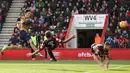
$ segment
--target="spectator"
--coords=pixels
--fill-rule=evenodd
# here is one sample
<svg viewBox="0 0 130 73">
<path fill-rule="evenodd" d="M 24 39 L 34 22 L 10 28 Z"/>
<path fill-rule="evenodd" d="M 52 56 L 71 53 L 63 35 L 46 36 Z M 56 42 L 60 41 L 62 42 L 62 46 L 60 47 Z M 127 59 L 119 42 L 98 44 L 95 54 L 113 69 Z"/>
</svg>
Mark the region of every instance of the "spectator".
<svg viewBox="0 0 130 73">
<path fill-rule="evenodd" d="M 2 14 L 2 9 L 0 7 L 0 24 L 2 21 L 3 14 L 2 16 L 3 12 Z"/>
<path fill-rule="evenodd" d="M 114 43 L 112 38 L 110 37 L 112 36 L 108 36 L 108 38 L 104 41 L 110 42 L 112 45 L 113 47 L 113 43 Z"/>
<path fill-rule="evenodd" d="M 37 6 L 39 9 L 39 4 L 41 8 L 42 6 L 42 9 L 45 5 L 44 1 L 43 0 L 39 0 L 36 4 L 36 8 Z"/>
<path fill-rule="evenodd" d="M 127 39 L 126 48 L 130 48 L 130 41 L 128 40 Z"/>
<path fill-rule="evenodd" d="M 61 4 L 57 3 L 57 8 L 56 9 L 60 10 L 61 8 L 60 9 L 60 5 Z"/>
<path fill-rule="evenodd" d="M 62 14 L 60 14 L 60 15 L 57 19 L 58 22 L 62 23 L 64 20 L 64 18 Z"/>
<path fill-rule="evenodd" d="M 50 23 L 51 21 L 51 15 L 49 14 L 48 13 L 45 19 L 46 22 Z"/>
<path fill-rule="evenodd" d="M 57 22 L 56 17 L 57 16 L 53 16 L 51 21 L 50 24 L 52 24 L 56 25 Z"/>
<path fill-rule="evenodd" d="M 99 13 L 96 7 L 94 10 L 94 14 L 98 14 Z"/>
<path fill-rule="evenodd" d="M 78 5 L 79 9 L 82 8 L 83 4 L 83 0 L 79 0 L 76 2 L 80 4 Z"/>
<path fill-rule="evenodd" d="M 39 4 L 37 8 L 38 8 L 41 13 L 42 9 L 43 8 L 41 4 Z"/>
<path fill-rule="evenodd" d="M 18 38 L 14 38 L 16 37 L 12 35 L 10 39 L 9 40 L 10 45 L 18 45 L 19 43 L 19 39 Z"/>
<path fill-rule="evenodd" d="M 38 8 L 36 8 L 36 10 L 34 12 L 34 17 L 35 15 L 38 19 L 40 16 L 40 12 Z"/>
<path fill-rule="evenodd" d="M 65 1 L 63 1 L 63 4 L 65 8 L 68 7 L 68 3 Z"/>
<path fill-rule="evenodd" d="M 71 17 L 67 16 L 66 17 L 64 20 L 64 24 L 63 27 L 64 25 L 67 29 L 69 26 L 70 18 Z"/>
<path fill-rule="evenodd" d="M 121 35 L 120 36 L 120 37 L 118 41 L 119 48 L 126 48 L 126 38 Z"/>
<path fill-rule="evenodd" d="M 114 36 L 112 48 L 118 48 L 118 39 L 115 37 Z"/>
<path fill-rule="evenodd" d="M 91 8 L 92 7 L 88 7 L 88 9 L 86 13 L 89 14 L 93 14 L 93 12 Z"/>
<path fill-rule="evenodd" d="M 69 16 L 70 18 L 71 14 L 71 13 L 68 7 L 67 7 L 64 13 L 64 16 Z"/>
<path fill-rule="evenodd" d="M 112 23 L 111 24 L 110 22 L 109 27 L 112 32 L 113 34 L 115 30 L 115 29 Z"/>
<path fill-rule="evenodd" d="M 53 16 L 51 8 L 48 8 L 48 13 L 51 17 L 52 14 Z"/>
<path fill-rule="evenodd" d="M 61 14 L 60 10 L 56 9 L 54 16 L 59 17 L 60 13 Z"/>
<path fill-rule="evenodd" d="M 68 7 L 70 10 L 71 12 L 73 10 L 73 6 L 71 2 L 69 2 L 69 6 Z M 64 7 L 61 8 L 66 9 Z"/>
<path fill-rule="evenodd" d="M 80 13 L 79 12 L 76 6 L 75 5 L 71 13 L 73 15 Z"/>
<path fill-rule="evenodd" d="M 76 6 L 79 11 L 81 7 L 82 6 L 78 4 L 80 3 L 76 2 Z"/>
<path fill-rule="evenodd" d="M 30 12 L 34 12 L 36 8 L 34 4 L 32 3 L 30 7 L 28 8 L 32 11 Z"/>
<path fill-rule="evenodd" d="M 86 11 L 83 7 L 79 10 L 79 14 L 86 14 Z"/>
<path fill-rule="evenodd" d="M 44 7 L 40 13 L 40 15 L 41 15 L 45 18 L 47 14 L 47 12 L 45 8 Z"/>
<path fill-rule="evenodd" d="M 124 30 L 122 34 L 123 37 L 128 38 L 128 34 L 126 30 Z"/>
<path fill-rule="evenodd" d="M 28 4 L 27 5 L 29 8 L 33 2 L 33 0 L 27 0 L 24 2 Z"/>
<path fill-rule="evenodd" d="M 23 13 L 28 7 L 27 3 L 24 3 L 24 5 L 21 9 Z"/>
<path fill-rule="evenodd" d="M 95 40 L 95 44 L 101 44 L 101 38 L 98 33 L 96 33 Z"/>
<path fill-rule="evenodd" d="M 50 4 L 52 6 L 50 6 L 53 12 L 56 10 L 57 6 L 57 2 L 54 0 L 52 0 Z"/>
<path fill-rule="evenodd" d="M 34 24 L 38 24 L 39 22 L 38 16 L 37 18 L 35 15 L 34 20 Z"/>
<path fill-rule="evenodd" d="M 111 28 L 107 28 L 106 33 L 105 31 L 105 36 L 108 37 L 109 36 L 113 36 L 113 34 L 110 29 Z"/>
<path fill-rule="evenodd" d="M 45 21 L 44 17 L 41 15 L 39 19 L 41 22 L 42 23 L 46 22 Z"/>
</svg>

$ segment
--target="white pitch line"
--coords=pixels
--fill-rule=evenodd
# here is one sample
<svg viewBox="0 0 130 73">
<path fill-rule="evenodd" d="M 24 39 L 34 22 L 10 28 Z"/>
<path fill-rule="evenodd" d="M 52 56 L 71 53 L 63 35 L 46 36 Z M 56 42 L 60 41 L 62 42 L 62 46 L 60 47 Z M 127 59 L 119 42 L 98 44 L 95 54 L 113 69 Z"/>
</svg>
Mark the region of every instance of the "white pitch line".
<svg viewBox="0 0 130 73">
<path fill-rule="evenodd" d="M 122 68 L 127 66 L 129 65 L 124 65 L 126 66 L 122 66 L 110 68 L 108 69 L 117 69 Z M 90 70 L 92 71 L 83 72 L 85 73 L 89 73 L 99 71 L 103 71 L 101 70 Z"/>
</svg>

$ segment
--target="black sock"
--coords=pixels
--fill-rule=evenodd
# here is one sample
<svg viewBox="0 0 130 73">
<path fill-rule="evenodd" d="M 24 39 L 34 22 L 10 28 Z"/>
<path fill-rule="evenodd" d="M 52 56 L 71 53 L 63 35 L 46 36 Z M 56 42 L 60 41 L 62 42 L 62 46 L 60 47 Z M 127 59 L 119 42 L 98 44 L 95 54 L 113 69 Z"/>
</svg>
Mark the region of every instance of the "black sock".
<svg viewBox="0 0 130 73">
<path fill-rule="evenodd" d="M 46 48 L 44 52 L 45 56 L 45 59 L 47 59 L 47 52 Z"/>
<path fill-rule="evenodd" d="M 36 57 L 35 53 L 33 56 L 32 54 L 32 58 L 36 58 Z M 35 50 L 31 49 L 31 53 L 35 52 L 33 51 Z"/>
<path fill-rule="evenodd" d="M 48 52 L 51 58 L 56 61 L 56 60 L 52 52 Z"/>
<path fill-rule="evenodd" d="M 1 55 L 4 55 L 4 52 L 1 52 Z"/>
</svg>

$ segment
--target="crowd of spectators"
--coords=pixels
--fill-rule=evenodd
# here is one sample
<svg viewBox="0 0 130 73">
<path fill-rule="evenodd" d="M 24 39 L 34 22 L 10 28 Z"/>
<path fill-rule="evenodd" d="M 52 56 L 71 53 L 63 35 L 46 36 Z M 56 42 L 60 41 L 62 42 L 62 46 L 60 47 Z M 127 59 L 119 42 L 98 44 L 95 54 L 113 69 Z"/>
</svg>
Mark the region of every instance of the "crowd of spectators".
<svg viewBox="0 0 130 73">
<path fill-rule="evenodd" d="M 3 24 L 5 20 L 6 14 L 7 13 L 12 1 L 13 0 L 0 0 L 0 32 L 2 29 L 2 24 Z"/>
<path fill-rule="evenodd" d="M 30 34 L 32 32 L 36 33 L 35 34 L 38 38 L 38 42 L 39 42 L 43 41 L 44 37 L 44 34 L 46 30 L 50 30 L 54 34 L 57 39 L 61 39 L 62 40 L 65 38 L 66 32 L 68 28 L 70 19 L 72 15 L 77 14 L 108 14 L 109 18 L 109 22 L 108 27 L 106 30 L 105 35 L 105 40 L 111 40 L 113 46 L 111 47 L 116 48 L 130 48 L 130 1 L 128 0 L 91 0 L 26 0 L 23 7 L 21 9 L 24 13 L 24 10 L 29 9 L 31 10 L 32 14 L 32 23 L 33 23 L 30 29 L 29 30 Z M 119 23 L 121 21 L 126 21 L 128 22 L 128 26 L 125 28 L 120 28 Z M 62 44 L 61 46 L 63 47 Z M 22 13 L 21 14 L 22 16 Z"/>
<path fill-rule="evenodd" d="M 128 0 L 123 1 L 125 0 L 115 0 L 115 2 L 112 8 L 110 8 L 107 14 L 109 15 L 109 24 L 107 29 L 106 30 L 105 37 L 106 35 L 106 40 L 111 40 L 112 46 L 114 48 L 130 48 L 130 41 L 129 43 L 130 39 L 130 1 Z M 127 24 L 126 28 L 121 28 L 120 26 L 120 22 L 122 21 L 126 21 L 128 22 L 128 26 Z"/>
</svg>

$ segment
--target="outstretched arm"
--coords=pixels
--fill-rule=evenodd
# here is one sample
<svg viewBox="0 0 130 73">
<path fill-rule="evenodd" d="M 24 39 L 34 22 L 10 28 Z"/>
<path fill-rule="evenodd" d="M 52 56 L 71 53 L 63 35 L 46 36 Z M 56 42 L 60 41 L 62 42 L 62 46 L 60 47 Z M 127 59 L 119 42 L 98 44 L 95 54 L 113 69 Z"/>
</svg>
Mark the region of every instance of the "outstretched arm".
<svg viewBox="0 0 130 73">
<path fill-rule="evenodd" d="M 107 57 L 105 57 L 106 63 L 106 70 L 108 70 L 109 66 L 109 58 Z"/>
<path fill-rule="evenodd" d="M 73 35 L 69 38 L 64 40 L 63 43 L 67 43 L 68 42 L 74 38 L 75 38 L 75 35 Z"/>
<path fill-rule="evenodd" d="M 100 62 L 98 58 L 98 56 L 97 56 L 94 54 L 93 53 L 93 57 L 95 61 L 99 64 L 101 65 L 99 66 L 104 66 L 103 63 Z"/>
</svg>

